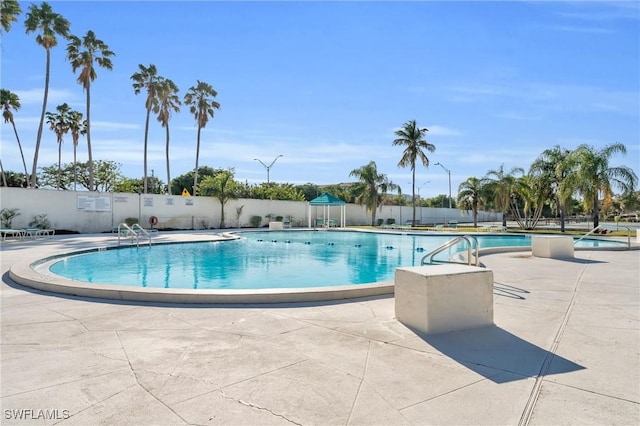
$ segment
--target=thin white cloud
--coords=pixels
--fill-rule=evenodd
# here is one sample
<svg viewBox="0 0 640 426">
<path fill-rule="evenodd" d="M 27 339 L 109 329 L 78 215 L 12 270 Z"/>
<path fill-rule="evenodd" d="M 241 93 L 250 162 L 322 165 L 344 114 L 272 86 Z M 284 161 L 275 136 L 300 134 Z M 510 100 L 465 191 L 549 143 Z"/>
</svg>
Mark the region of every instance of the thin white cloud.
<svg viewBox="0 0 640 426">
<path fill-rule="evenodd" d="M 457 136 L 463 134 L 458 130 L 453 128 L 437 125 L 431 125 L 427 127 L 429 131 L 427 135 L 446 136 Z"/>
<path fill-rule="evenodd" d="M 82 101 L 76 92 L 65 89 L 61 89 L 49 88 L 47 102 L 48 106 L 65 102 L 69 104 L 76 103 L 81 103 Z M 35 89 L 23 90 L 25 91 L 19 90 L 15 91 L 19 98 L 22 105 L 26 105 L 33 104 L 42 105 L 44 94 L 44 88 L 33 88 Z"/>
<path fill-rule="evenodd" d="M 541 120 L 543 117 L 540 115 L 533 115 L 507 111 L 504 112 L 493 114 L 494 117 L 499 118 L 511 120 Z"/>
<path fill-rule="evenodd" d="M 91 121 L 91 128 L 95 130 L 113 131 L 118 130 L 136 130 L 141 128 L 141 126 L 136 124 L 124 123 L 104 121 Z"/>
<path fill-rule="evenodd" d="M 611 33 L 615 32 L 613 30 L 601 27 L 574 26 L 564 25 L 558 25 L 554 26 L 548 27 L 549 29 L 557 31 L 569 32 L 580 33 L 605 34 Z"/>
</svg>

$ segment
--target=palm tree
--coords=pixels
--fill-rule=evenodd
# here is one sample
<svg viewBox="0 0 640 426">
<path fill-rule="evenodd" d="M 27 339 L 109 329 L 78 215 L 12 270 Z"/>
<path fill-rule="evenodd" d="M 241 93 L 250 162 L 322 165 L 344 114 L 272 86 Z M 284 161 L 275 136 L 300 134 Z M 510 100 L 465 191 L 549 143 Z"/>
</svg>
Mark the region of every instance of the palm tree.
<svg viewBox="0 0 640 426">
<path fill-rule="evenodd" d="M 157 70 L 155 65 L 151 64 L 148 68 L 139 63 L 140 71 L 133 74 L 130 78 L 134 81 L 133 86 L 135 94 L 139 94 L 145 88 L 147 92 L 147 97 L 145 102 L 146 114 L 144 144 L 144 177 L 143 190 L 146 195 L 147 192 L 148 181 L 147 174 L 147 154 L 148 140 L 149 120 L 151 111 L 155 108 L 158 102 L 158 91 L 161 85 L 163 79 L 157 75 Z"/>
<path fill-rule="evenodd" d="M 429 130 L 425 128 L 418 128 L 415 119 L 405 123 L 401 129 L 395 132 L 395 135 L 399 137 L 393 141 L 393 146 L 398 145 L 405 146 L 402 157 L 397 166 L 404 168 L 410 166 L 412 173 L 412 188 L 413 224 L 416 224 L 416 208 L 415 185 L 415 176 L 416 160 L 419 158 L 423 165 L 428 168 L 429 164 L 429 160 L 424 151 L 434 152 L 436 148 L 435 145 L 428 143 L 424 138 L 424 134 Z"/>
<path fill-rule="evenodd" d="M 200 188 L 203 195 L 209 195 L 218 199 L 221 204 L 221 214 L 220 229 L 225 228 L 225 213 L 224 209 L 227 202 L 231 199 L 237 198 L 237 187 L 233 178 L 234 174 L 233 168 L 229 170 L 223 170 L 219 172 L 214 176 L 207 176 L 201 181 Z"/>
<path fill-rule="evenodd" d="M 483 183 L 493 195 L 496 205 L 501 211 L 503 219 L 502 222 L 502 226 L 506 228 L 507 222 L 506 213 L 509 207 L 511 198 L 516 182 L 516 173 L 524 173 L 523 168 L 515 167 L 506 174 L 504 170 L 504 163 L 496 170 L 490 170 L 483 179 Z"/>
<path fill-rule="evenodd" d="M 0 100 L 3 110 L 3 116 L 5 123 L 10 122 L 12 125 L 18 144 L 25 174 L 25 182 L 28 187 L 29 177 L 23 151 L 16 127 L 12 110 L 18 111 L 21 106 L 18 96 L 6 89 L 0 89 Z"/>
<path fill-rule="evenodd" d="M 166 79 L 161 82 L 158 93 L 159 102 L 154 110 L 158 115 L 158 119 L 166 131 L 166 157 L 167 179 L 167 192 L 171 194 L 170 161 L 169 158 L 169 143 L 170 139 L 169 124 L 172 111 L 179 112 L 180 110 L 181 101 L 177 94 L 180 91 L 173 81 L 169 79 Z"/>
<path fill-rule="evenodd" d="M 2 178 L 2 183 L 4 187 L 8 187 L 6 177 L 2 163 L 0 159 L 0 174 Z"/>
<path fill-rule="evenodd" d="M 51 49 L 58 45 L 57 36 L 68 37 L 70 23 L 61 15 L 53 12 L 51 7 L 48 3 L 43 2 L 40 7 L 33 4 L 29 6 L 29 11 L 25 20 L 26 32 L 28 34 L 37 31 L 41 31 L 36 37 L 36 42 L 44 48 L 46 52 L 46 61 L 45 84 L 42 110 L 37 134 L 31 178 L 31 186 L 35 188 L 37 185 L 37 167 L 39 150 L 41 141 L 47 104 L 50 76 Z"/>
<path fill-rule="evenodd" d="M 90 110 L 90 93 L 91 83 L 95 80 L 97 76 L 94 65 L 94 61 L 99 66 L 108 70 L 112 70 L 113 66 L 110 57 L 115 55 L 104 42 L 96 37 L 90 29 L 82 39 L 76 36 L 71 36 L 70 41 L 67 46 L 67 55 L 70 61 L 73 72 L 81 68 L 81 70 L 77 80 L 83 87 L 86 92 L 86 127 L 89 173 L 89 184 L 92 191 L 94 178 L 91 139 Z"/>
<path fill-rule="evenodd" d="M 196 160 L 194 172 L 194 177 L 193 194 L 195 197 L 197 190 L 199 156 L 201 135 L 201 129 L 205 127 L 209 121 L 209 117 L 213 118 L 215 110 L 220 108 L 220 104 L 213 99 L 217 96 L 217 93 L 210 84 L 197 80 L 196 86 L 190 87 L 185 97 L 185 105 L 190 106 L 190 111 L 194 116 L 198 127 L 197 134 Z"/>
<path fill-rule="evenodd" d="M 73 162 L 74 176 L 74 191 L 76 191 L 77 179 L 77 173 L 78 169 L 77 164 L 77 147 L 80 135 L 86 135 L 88 126 L 87 120 L 83 120 L 83 115 L 78 111 L 72 110 L 69 115 L 69 128 L 72 136 L 73 144 L 73 154 L 74 158 Z M 90 173 L 89 184 L 90 191 L 94 189 L 92 170 L 92 164 L 90 161 L 89 166 Z"/>
<path fill-rule="evenodd" d="M 372 220 L 371 225 L 375 226 L 376 209 L 382 204 L 382 200 L 386 195 L 388 191 L 394 190 L 397 186 L 388 180 L 385 174 L 378 173 L 376 163 L 373 160 L 366 165 L 351 171 L 349 176 L 356 176 L 360 181 L 354 185 L 352 191 L 356 198 L 356 203 L 363 205 L 372 212 Z"/>
<path fill-rule="evenodd" d="M 58 189 L 62 189 L 62 184 L 61 152 L 63 140 L 63 136 L 70 130 L 70 108 L 67 103 L 63 103 L 56 108 L 57 112 L 58 113 L 46 112 L 47 122 L 50 126 L 50 129 L 56 134 L 58 145 L 58 155 L 59 159 L 58 166 Z"/>
<path fill-rule="evenodd" d="M 560 217 L 561 232 L 565 232 L 565 225 L 566 209 L 573 192 L 573 188 L 569 189 L 566 184 L 566 179 L 570 172 L 570 165 L 568 160 L 570 155 L 570 151 L 557 145 L 552 148 L 547 149 L 534 161 L 530 167 L 530 171 L 537 175 L 541 175 L 548 183 L 552 199 L 558 210 Z"/>
<path fill-rule="evenodd" d="M 567 177 L 567 187 L 574 188 L 582 195 L 585 207 L 592 209 L 594 228 L 599 227 L 599 197 L 601 193 L 606 200 L 612 196 L 612 188 L 617 187 L 625 193 L 633 191 L 638 183 L 638 177 L 630 167 L 624 166 L 611 167 L 609 163 L 613 154 L 626 154 L 626 148 L 624 144 L 618 143 L 613 143 L 599 150 L 589 145 L 581 145 L 572 152 L 569 159 L 576 167 Z"/>
<path fill-rule="evenodd" d="M 17 22 L 17 17 L 22 11 L 18 1 L 16 0 L 3 0 L 0 4 L 1 26 L 5 32 L 9 32 L 10 29 L 13 22 Z"/>
<path fill-rule="evenodd" d="M 458 192 L 458 203 L 471 208 L 473 215 L 474 227 L 477 227 L 478 206 L 482 203 L 483 187 L 483 181 L 475 177 L 470 177 L 459 185 Z"/>
</svg>

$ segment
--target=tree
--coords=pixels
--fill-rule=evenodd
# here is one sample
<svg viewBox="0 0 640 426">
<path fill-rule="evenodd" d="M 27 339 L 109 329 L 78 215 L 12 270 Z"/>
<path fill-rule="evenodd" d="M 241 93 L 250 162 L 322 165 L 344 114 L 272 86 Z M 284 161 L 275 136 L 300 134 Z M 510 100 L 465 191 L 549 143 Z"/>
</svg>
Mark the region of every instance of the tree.
<svg viewBox="0 0 640 426">
<path fill-rule="evenodd" d="M 144 178 L 125 178 L 116 182 L 114 189 L 115 192 L 135 193 L 142 193 L 144 184 Z M 149 194 L 166 194 L 166 187 L 163 181 L 154 175 L 148 177 Z"/>
<path fill-rule="evenodd" d="M 26 33 L 29 34 L 36 31 L 41 31 L 36 36 L 36 42 L 44 48 L 46 53 L 45 85 L 42 110 L 37 134 L 31 178 L 32 178 L 31 186 L 35 188 L 37 185 L 37 169 L 38 157 L 44 124 L 48 96 L 50 75 L 51 49 L 58 45 L 57 36 L 68 37 L 70 24 L 61 14 L 54 13 L 49 3 L 43 2 L 40 7 L 33 4 L 29 6 L 29 11 L 25 21 Z"/>
<path fill-rule="evenodd" d="M 24 181 L 24 177 L 23 173 L 8 170 L 4 171 L 1 168 L 0 171 L 1 173 L 3 171 L 3 185 L 10 187 L 23 187 L 25 182 Z M 0 163 L 1 166 L 1 160 Z"/>
<path fill-rule="evenodd" d="M 393 145 L 405 146 L 402 157 L 397 166 L 404 168 L 410 166 L 412 173 L 412 190 L 413 224 L 416 224 L 416 208 L 415 185 L 415 175 L 416 161 L 418 158 L 427 169 L 429 165 L 429 160 L 424 151 L 434 152 L 436 148 L 435 145 L 428 143 L 424 138 L 424 134 L 429 130 L 425 128 L 417 128 L 416 120 L 412 120 L 405 123 L 401 129 L 396 131 L 395 135 L 399 137 L 393 141 Z"/>
<path fill-rule="evenodd" d="M 590 209 L 593 217 L 594 229 L 599 226 L 599 201 L 600 193 L 605 200 L 612 198 L 612 188 L 617 187 L 625 193 L 634 191 L 638 181 L 638 177 L 632 169 L 626 166 L 611 167 L 609 163 L 613 154 L 626 154 L 626 146 L 620 143 L 612 143 L 599 150 L 589 145 L 580 145 L 571 154 L 569 160 L 575 167 L 566 179 L 568 188 L 574 188 L 582 195 L 585 208 Z"/>
<path fill-rule="evenodd" d="M 72 110 L 69 115 L 69 128 L 72 136 L 73 146 L 74 181 L 74 191 L 76 190 L 77 182 L 77 147 L 80 135 L 84 135 L 87 134 L 87 121 L 83 119 L 83 115 L 78 111 Z M 89 159 L 89 188 L 93 188 L 93 182 L 94 178 L 93 169 L 93 161 Z"/>
<path fill-rule="evenodd" d="M 192 195 L 193 193 L 194 171 L 190 171 L 173 179 L 171 183 L 171 193 L 176 194 L 181 194 L 184 189 L 187 189 Z M 201 166 L 198 170 L 198 174 L 202 177 L 209 176 L 213 176 L 222 169 L 214 169 L 208 166 Z"/>
<path fill-rule="evenodd" d="M 503 218 L 502 226 L 506 227 L 506 213 L 509 208 L 511 196 L 514 188 L 516 178 L 515 173 L 524 173 L 523 169 L 518 167 L 514 167 L 506 174 L 504 170 L 504 163 L 498 169 L 489 171 L 483 179 L 483 183 L 493 196 L 497 208 L 501 210 Z"/>
<path fill-rule="evenodd" d="M 510 205 L 511 213 L 520 228 L 530 230 L 535 228 L 541 216 L 546 202 L 550 197 L 549 185 L 546 176 L 540 175 L 529 174 L 515 179 L 511 188 Z"/>
<path fill-rule="evenodd" d="M 113 191 L 115 186 L 125 178 L 120 171 L 121 164 L 111 161 L 104 161 L 98 160 L 93 163 L 94 169 L 94 186 L 92 191 L 105 192 Z M 88 162 L 79 162 L 75 164 L 71 163 L 62 163 L 61 185 L 63 190 L 70 190 L 74 181 L 74 176 L 77 172 L 77 184 L 82 188 L 89 190 L 89 175 Z M 38 179 L 42 187 L 57 187 L 59 174 L 58 175 L 57 165 L 53 165 L 48 167 L 42 167 Z"/>
<path fill-rule="evenodd" d="M 358 178 L 359 182 L 355 184 L 352 190 L 356 198 L 356 203 L 363 205 L 372 212 L 372 220 L 371 225 L 375 226 L 376 209 L 380 206 L 384 197 L 389 190 L 394 190 L 397 186 L 390 182 L 385 174 L 378 173 L 377 166 L 374 161 L 370 161 L 367 165 L 355 169 L 350 172 L 350 176 L 354 176 Z"/>
<path fill-rule="evenodd" d="M 0 89 L 0 103 L 2 104 L 3 112 L 3 116 L 5 123 L 10 122 L 12 125 L 19 149 L 24 168 L 24 181 L 28 186 L 29 176 L 23 151 L 16 127 L 12 110 L 18 111 L 21 106 L 18 96 L 6 89 Z"/>
<path fill-rule="evenodd" d="M 201 194 L 215 197 L 221 202 L 221 214 L 220 229 L 225 228 L 225 204 L 231 199 L 237 199 L 236 184 L 233 178 L 234 177 L 234 173 L 233 169 L 219 171 L 215 176 L 211 177 L 212 176 L 205 177 L 201 182 L 200 186 Z"/>
<path fill-rule="evenodd" d="M 156 106 L 158 102 L 158 92 L 162 82 L 162 77 L 158 77 L 156 66 L 151 64 L 148 68 L 139 63 L 140 71 L 133 74 L 130 78 L 134 81 L 133 86 L 135 94 L 139 94 L 142 90 L 146 90 L 147 96 L 145 103 L 146 113 L 144 143 L 144 176 L 143 193 L 147 193 L 148 188 L 147 167 L 148 139 L 149 123 L 150 113 Z"/>
<path fill-rule="evenodd" d="M 201 129 L 205 127 L 209 121 L 209 117 L 213 118 L 215 110 L 220 108 L 220 104 L 213 99 L 217 96 L 217 93 L 210 84 L 197 80 L 196 86 L 191 86 L 185 97 L 185 105 L 190 106 L 190 112 L 194 115 L 197 126 L 197 137 L 196 158 L 193 189 L 193 196 L 198 190 L 198 171 L 201 134 Z"/>
<path fill-rule="evenodd" d="M 481 204 L 482 200 L 483 189 L 482 180 L 475 177 L 470 177 L 459 185 L 457 200 L 458 198 L 458 203 L 472 210 L 473 214 L 474 227 L 477 227 L 478 206 Z"/>
<path fill-rule="evenodd" d="M 50 129 L 56 134 L 58 146 L 58 167 L 59 181 L 57 189 L 62 189 L 61 181 L 62 177 L 61 158 L 61 153 L 64 133 L 65 134 L 70 130 L 70 117 L 71 109 L 67 103 L 63 103 L 56 108 L 57 113 L 46 112 L 47 122 L 50 126 Z"/>
<path fill-rule="evenodd" d="M 172 111 L 179 112 L 180 110 L 181 101 L 177 94 L 179 90 L 173 81 L 169 79 L 165 79 L 159 84 L 158 99 L 159 101 L 154 111 L 158 114 L 158 120 L 165 129 L 166 131 L 166 159 L 167 181 L 167 190 L 170 195 L 171 193 L 170 163 L 169 150 L 170 135 L 169 128 L 169 123 Z"/>
<path fill-rule="evenodd" d="M 0 4 L 0 16 L 1 26 L 4 32 L 9 32 L 13 22 L 17 22 L 17 17 L 22 11 L 18 1 L 16 0 L 3 0 Z"/>
<path fill-rule="evenodd" d="M 90 100 L 91 84 L 97 77 L 94 65 L 94 61 L 99 66 L 111 71 L 113 67 L 111 57 L 115 55 L 104 42 L 96 37 L 90 29 L 82 39 L 76 36 L 71 36 L 70 41 L 67 46 L 67 55 L 71 63 L 73 72 L 81 68 L 77 81 L 82 85 L 83 89 L 86 93 L 86 129 L 88 156 L 90 189 L 92 188 L 94 176 L 91 140 Z"/>
<path fill-rule="evenodd" d="M 570 172 L 570 165 L 568 160 L 570 155 L 570 151 L 557 145 L 552 148 L 544 150 L 540 156 L 530 165 L 530 173 L 541 176 L 547 182 L 552 200 L 556 207 L 560 217 L 561 232 L 565 232 L 565 221 L 567 206 L 571 199 L 572 192 L 574 192 L 572 188 L 568 188 L 565 181 Z"/>
<path fill-rule="evenodd" d="M 8 186 L 7 181 L 7 179 L 2 163 L 0 159 L 0 174 L 2 178 L 2 186 L 6 187 Z"/>
</svg>

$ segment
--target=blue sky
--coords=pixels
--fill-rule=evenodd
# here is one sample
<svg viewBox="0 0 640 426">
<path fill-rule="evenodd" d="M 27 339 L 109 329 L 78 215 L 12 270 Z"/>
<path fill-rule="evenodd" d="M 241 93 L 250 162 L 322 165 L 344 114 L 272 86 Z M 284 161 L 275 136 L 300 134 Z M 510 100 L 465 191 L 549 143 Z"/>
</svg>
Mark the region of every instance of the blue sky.
<svg viewBox="0 0 640 426">
<path fill-rule="evenodd" d="M 268 164 L 282 153 L 270 172 L 271 181 L 326 184 L 350 181 L 349 172 L 373 160 L 381 171 L 410 195 L 411 170 L 396 167 L 403 149 L 392 146 L 395 131 L 410 119 L 430 129 L 426 139 L 436 146 L 429 169 L 417 166 L 416 185 L 422 198 L 448 193 L 448 177 L 437 161 L 450 170 L 453 196 L 460 183 L 470 176 L 480 177 L 501 166 L 526 168 L 544 149 L 557 145 L 571 149 L 584 143 L 599 147 L 616 141 L 627 145 L 628 154 L 614 159 L 612 165 L 628 165 L 640 176 L 640 7 L 638 1 L 551 2 L 166 2 L 52 1 L 52 8 L 71 22 L 71 33 L 81 36 L 91 29 L 115 52 L 113 71 L 100 70 L 92 86 L 92 142 L 94 159 L 118 161 L 127 177 L 143 177 L 144 96 L 134 94 L 130 78 L 140 65 L 156 64 L 159 74 L 176 82 L 182 95 L 200 79 L 215 87 L 221 107 L 202 133 L 200 165 L 235 169 L 236 179 L 256 184 L 266 180 L 266 170 L 255 158 Z M 8 34 L 2 34 L 0 85 L 18 94 L 23 106 L 15 115 L 29 171 L 32 163 L 44 84 L 45 52 L 23 28 L 29 2 L 22 2 L 23 14 Z M 85 113 L 85 96 L 65 56 L 65 40 L 53 49 L 48 111 L 64 102 Z M 171 120 L 171 177 L 188 172 L 195 167 L 196 131 L 194 118 L 185 108 Z M 164 129 L 152 119 L 149 138 L 149 170 L 166 182 Z M 23 170 L 11 126 L 3 123 L 1 155 L 5 170 Z M 45 129 L 39 156 L 39 167 L 58 163 L 55 134 Z M 72 162 L 73 147 L 69 135 L 63 145 L 63 162 Z M 86 145 L 80 143 L 78 160 L 87 161 Z"/>
</svg>

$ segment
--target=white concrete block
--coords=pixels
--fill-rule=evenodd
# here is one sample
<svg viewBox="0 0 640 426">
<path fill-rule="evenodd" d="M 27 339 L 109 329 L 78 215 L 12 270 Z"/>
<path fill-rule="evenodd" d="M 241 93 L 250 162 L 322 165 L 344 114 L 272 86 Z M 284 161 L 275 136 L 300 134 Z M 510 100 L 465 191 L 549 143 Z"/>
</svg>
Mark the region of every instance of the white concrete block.
<svg viewBox="0 0 640 426">
<path fill-rule="evenodd" d="M 415 331 L 422 333 L 443 333 L 493 325 L 493 273 L 490 269 L 463 265 L 433 265 L 427 266 L 397 268 L 395 274 L 395 309 L 396 319 Z"/>
<path fill-rule="evenodd" d="M 283 222 L 269 222 L 269 230 L 282 230 L 284 229 Z"/>
<path fill-rule="evenodd" d="M 532 255 L 536 257 L 555 258 L 574 258 L 574 239 L 570 236 L 556 236 L 534 235 L 532 238 Z"/>
</svg>

